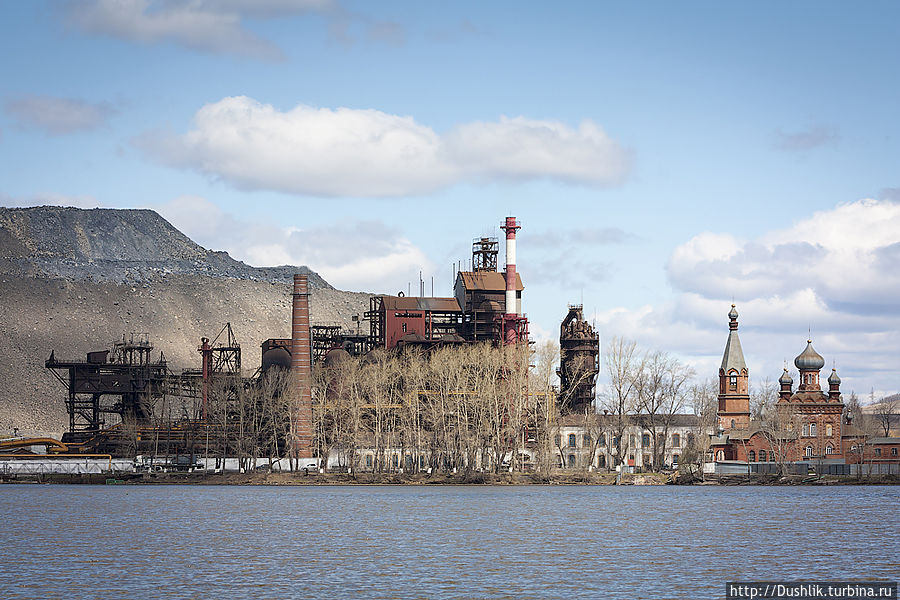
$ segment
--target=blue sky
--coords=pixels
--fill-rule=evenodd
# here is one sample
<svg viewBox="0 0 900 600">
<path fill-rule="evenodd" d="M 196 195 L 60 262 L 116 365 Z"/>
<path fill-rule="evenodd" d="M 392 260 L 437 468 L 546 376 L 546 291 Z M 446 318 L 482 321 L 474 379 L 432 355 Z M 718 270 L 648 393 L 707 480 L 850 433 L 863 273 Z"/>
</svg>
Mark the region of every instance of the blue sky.
<svg viewBox="0 0 900 600">
<path fill-rule="evenodd" d="M 724 345 L 732 297 L 741 312 L 742 338 L 753 380 L 779 377 L 782 364 L 802 351 L 809 330 L 816 348 L 843 377 L 845 391 L 879 395 L 898 391 L 900 304 L 900 82 L 900 7 L 895 2 L 691 3 L 431 3 L 318 0 L 85 0 L 69 2 L 7 2 L 0 5 L 0 203 L 154 208 L 203 245 L 256 265 L 305 263 L 343 289 L 395 293 L 423 273 L 440 294 L 449 294 L 452 262 L 468 258 L 472 237 L 501 234 L 497 226 L 509 214 L 522 220 L 518 266 L 526 286 L 524 305 L 537 337 L 553 337 L 568 303 L 583 302 L 606 338 L 625 334 L 647 348 L 667 350 L 692 363 L 701 375 L 714 375 Z"/>
</svg>

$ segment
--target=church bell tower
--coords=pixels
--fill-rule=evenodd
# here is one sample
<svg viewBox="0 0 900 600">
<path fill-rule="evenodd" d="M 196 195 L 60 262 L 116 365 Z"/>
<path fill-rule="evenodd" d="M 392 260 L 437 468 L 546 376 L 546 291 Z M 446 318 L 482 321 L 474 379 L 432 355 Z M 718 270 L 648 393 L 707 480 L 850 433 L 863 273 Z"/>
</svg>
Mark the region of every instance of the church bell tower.
<svg viewBox="0 0 900 600">
<path fill-rule="evenodd" d="M 719 428 L 726 432 L 736 429 L 748 429 L 750 424 L 749 374 L 744 358 L 738 334 L 738 312 L 733 304 L 729 315 L 729 333 L 721 365 L 719 370 L 718 419 Z"/>
</svg>

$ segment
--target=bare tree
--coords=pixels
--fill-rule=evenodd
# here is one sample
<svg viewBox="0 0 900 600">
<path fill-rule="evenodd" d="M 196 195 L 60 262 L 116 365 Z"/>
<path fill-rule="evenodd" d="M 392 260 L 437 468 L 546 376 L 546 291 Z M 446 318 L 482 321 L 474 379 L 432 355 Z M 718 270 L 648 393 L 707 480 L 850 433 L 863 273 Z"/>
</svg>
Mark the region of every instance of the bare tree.
<svg viewBox="0 0 900 600">
<path fill-rule="evenodd" d="M 772 381 L 770 377 L 766 376 L 763 380 L 753 386 L 750 395 L 751 421 L 757 421 L 763 419 L 765 414 L 771 409 L 777 399 L 778 390 L 778 386 L 776 382 Z"/>
<path fill-rule="evenodd" d="M 553 443 L 555 436 L 554 426 L 558 423 L 559 416 L 554 383 L 556 379 L 556 365 L 559 359 L 559 352 L 558 345 L 551 340 L 537 346 L 534 355 L 535 367 L 532 373 L 533 381 L 531 387 L 532 400 L 529 430 L 534 436 L 534 445 L 538 459 L 537 464 L 537 469 L 545 475 L 549 475 L 552 467 Z"/>
<path fill-rule="evenodd" d="M 890 437 L 891 426 L 893 422 L 897 417 L 897 414 L 900 409 L 900 395 L 895 394 L 887 397 L 882 397 L 880 401 L 874 404 L 872 415 L 883 433 L 883 437 Z"/>
<path fill-rule="evenodd" d="M 628 451 L 628 440 L 625 434 L 638 399 L 637 376 L 643 369 L 643 362 L 638 356 L 635 342 L 618 337 L 614 337 L 607 343 L 604 354 L 604 365 L 609 381 L 603 400 L 603 406 L 610 416 L 610 431 L 613 436 L 613 445 L 612 452 L 616 466 L 623 464 Z"/>
</svg>

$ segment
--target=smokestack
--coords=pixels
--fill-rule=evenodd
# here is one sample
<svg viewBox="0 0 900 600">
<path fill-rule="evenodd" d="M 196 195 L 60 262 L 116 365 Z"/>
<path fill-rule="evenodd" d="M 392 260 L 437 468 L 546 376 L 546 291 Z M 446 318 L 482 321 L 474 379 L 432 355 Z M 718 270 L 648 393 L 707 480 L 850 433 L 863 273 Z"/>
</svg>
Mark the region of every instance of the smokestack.
<svg viewBox="0 0 900 600">
<path fill-rule="evenodd" d="M 506 232 L 506 288 L 505 309 L 506 315 L 516 315 L 521 311 L 517 310 L 516 295 L 516 231 L 521 227 L 517 223 L 515 217 L 506 217 L 505 224 L 500 227 Z"/>
<path fill-rule="evenodd" d="M 291 373 L 295 386 L 293 402 L 292 429 L 292 450 L 297 458 L 312 458 L 312 452 L 311 368 L 311 352 L 308 289 L 308 275 L 295 274 L 293 287 Z"/>
</svg>

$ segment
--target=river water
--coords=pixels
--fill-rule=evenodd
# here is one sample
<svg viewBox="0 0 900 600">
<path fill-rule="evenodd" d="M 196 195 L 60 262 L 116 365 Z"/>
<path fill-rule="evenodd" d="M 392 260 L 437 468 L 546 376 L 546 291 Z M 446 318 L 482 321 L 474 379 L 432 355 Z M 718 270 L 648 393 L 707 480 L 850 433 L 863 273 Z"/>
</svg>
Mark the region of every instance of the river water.
<svg viewBox="0 0 900 600">
<path fill-rule="evenodd" d="M 0 485 L 0 599 L 186 598 L 516 598 L 722 598 L 726 580 L 896 580 L 900 574 L 900 486 L 793 487 L 385 486 L 306 486 L 297 487 Z"/>
</svg>

